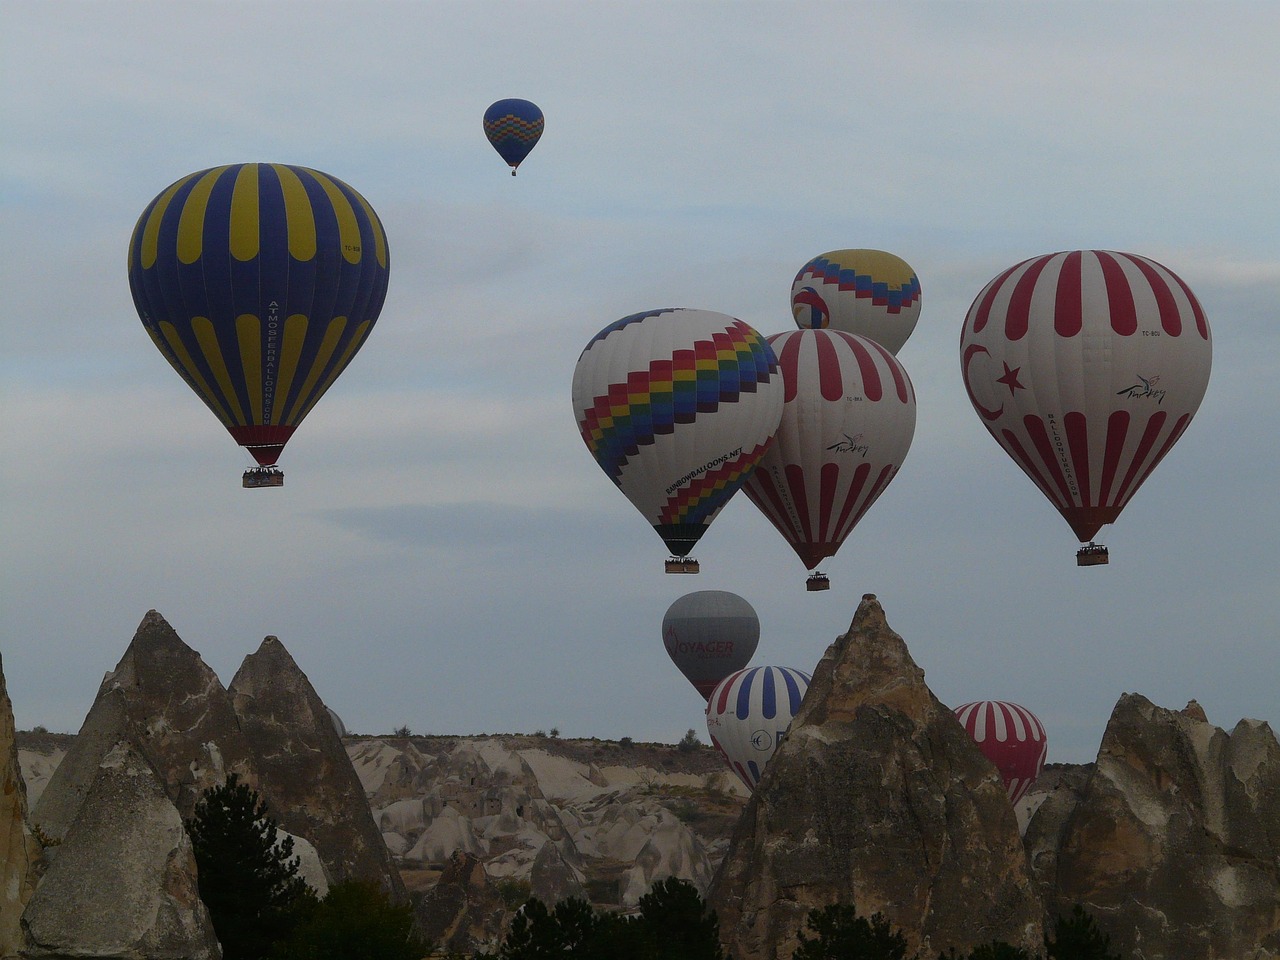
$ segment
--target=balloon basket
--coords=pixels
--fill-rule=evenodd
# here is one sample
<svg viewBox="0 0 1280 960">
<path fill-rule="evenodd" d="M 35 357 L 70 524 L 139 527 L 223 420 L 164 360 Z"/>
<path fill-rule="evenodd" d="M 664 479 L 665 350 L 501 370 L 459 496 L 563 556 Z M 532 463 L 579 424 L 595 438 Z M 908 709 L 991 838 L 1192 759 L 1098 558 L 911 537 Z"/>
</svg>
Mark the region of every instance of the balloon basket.
<svg viewBox="0 0 1280 960">
<path fill-rule="evenodd" d="M 1077 566 L 1082 566 L 1104 565 L 1109 563 L 1109 553 L 1106 545 L 1091 543 L 1077 550 Z"/>
<path fill-rule="evenodd" d="M 284 472 L 274 465 L 253 468 L 245 471 L 242 478 L 242 487 L 247 488 L 282 487 L 284 483 Z"/>
<path fill-rule="evenodd" d="M 699 560 L 689 558 L 681 558 L 671 557 L 665 563 L 665 573 L 670 574 L 698 574 L 700 570 Z"/>
<path fill-rule="evenodd" d="M 823 591 L 831 589 L 828 577 L 820 572 L 816 572 L 809 576 L 806 582 L 806 590 L 810 592 Z"/>
</svg>

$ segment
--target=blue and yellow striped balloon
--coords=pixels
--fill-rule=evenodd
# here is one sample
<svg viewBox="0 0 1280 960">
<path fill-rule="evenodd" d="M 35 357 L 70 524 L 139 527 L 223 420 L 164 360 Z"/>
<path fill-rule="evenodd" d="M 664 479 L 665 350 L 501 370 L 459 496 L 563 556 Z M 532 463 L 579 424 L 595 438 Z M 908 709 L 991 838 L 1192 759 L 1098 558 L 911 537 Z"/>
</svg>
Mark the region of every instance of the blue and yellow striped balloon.
<svg viewBox="0 0 1280 960">
<path fill-rule="evenodd" d="M 264 466 L 274 465 L 289 437 L 367 339 L 381 309 L 389 278 L 389 250 L 383 226 L 366 200 L 345 183 L 316 170 L 283 164 L 249 163 L 220 166 L 183 177 L 158 195 L 141 214 L 131 240 L 128 259 L 129 284 L 140 318 L 159 350 L 231 433 Z"/>
</svg>

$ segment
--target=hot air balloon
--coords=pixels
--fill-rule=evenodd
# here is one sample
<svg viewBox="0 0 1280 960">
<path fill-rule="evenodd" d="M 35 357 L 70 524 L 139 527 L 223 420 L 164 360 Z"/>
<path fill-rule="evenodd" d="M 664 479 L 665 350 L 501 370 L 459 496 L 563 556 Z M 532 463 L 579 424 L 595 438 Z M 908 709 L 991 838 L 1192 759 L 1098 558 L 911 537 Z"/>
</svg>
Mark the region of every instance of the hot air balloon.
<svg viewBox="0 0 1280 960">
<path fill-rule="evenodd" d="M 831 251 L 814 258 L 801 268 L 793 283 L 791 295 L 792 312 L 800 329 L 834 329 L 873 339 L 896 355 L 911 334 L 918 320 L 921 307 L 921 286 L 913 270 L 900 256 L 870 248 Z"/>
<path fill-rule="evenodd" d="M 713 690 L 705 710 L 710 739 L 730 768 L 751 791 L 755 789 L 766 765 L 785 736 L 811 681 L 810 675 L 787 667 L 765 666 L 740 670 L 724 678 Z"/>
<path fill-rule="evenodd" d="M 1076 554 L 1080 566 L 1108 562 L 1107 550 L 1092 541 L 1102 525 L 1112 522 L 1189 425 L 1207 388 L 1212 352 L 1209 325 L 1201 305 L 1186 284 L 1167 268 L 1143 256 L 1087 249 L 1041 256 L 1017 264 L 988 283 L 972 304 L 964 323 L 960 345 L 961 371 L 974 409 L 1000 445 L 1061 513 L 1085 547 Z"/>
<path fill-rule="evenodd" d="M 809 570 L 836 553 L 857 523 L 895 477 L 910 447 L 916 423 L 916 402 L 912 384 L 900 362 L 882 346 L 866 338 L 831 330 L 797 330 L 767 338 L 779 358 L 786 399 L 775 440 L 745 484 L 746 495 L 770 519 Z M 829 587 L 827 576 L 815 571 L 806 583 L 810 591 Z"/>
<path fill-rule="evenodd" d="M 367 339 L 382 307 L 389 277 L 389 249 L 382 225 L 367 201 L 347 184 L 317 170 L 281 164 L 246 163 L 221 166 L 191 174 L 170 185 L 145 208 L 133 232 L 128 259 L 129 282 L 137 311 L 152 340 L 173 367 L 260 465 L 244 474 L 245 487 L 280 486 L 284 475 L 274 464 L 291 435 Z"/>
<path fill-rule="evenodd" d="M 1047 737 L 1041 723 L 1032 712 L 1017 704 L 1001 701 L 977 701 L 955 708 L 954 713 L 966 731 L 974 740 L 983 754 L 1000 771 L 1010 802 L 1016 804 L 1027 792 L 1041 773 L 1047 754 Z"/>
<path fill-rule="evenodd" d="M 746 666 L 756 650 L 760 629 L 756 612 L 744 598 L 726 591 L 707 590 L 690 593 L 677 599 L 668 609 L 662 623 L 662 632 L 665 649 L 677 667 L 704 698 L 709 698 L 712 690 L 725 676 Z"/>
<path fill-rule="evenodd" d="M 585 347 L 575 367 L 572 389 L 573 406 L 580 434 L 599 465 L 654 528 L 672 553 L 667 572 L 696 573 L 699 565 L 687 555 L 768 448 L 781 415 L 783 389 L 775 355 L 763 337 L 743 321 L 717 312 L 674 308 L 633 314 L 603 328 Z"/>
<path fill-rule="evenodd" d="M 484 113 L 483 124 L 486 137 L 501 157 L 511 168 L 511 175 L 515 176 L 519 165 L 533 149 L 544 131 L 544 113 L 534 104 L 524 99 L 503 99 L 492 104 Z"/>
</svg>

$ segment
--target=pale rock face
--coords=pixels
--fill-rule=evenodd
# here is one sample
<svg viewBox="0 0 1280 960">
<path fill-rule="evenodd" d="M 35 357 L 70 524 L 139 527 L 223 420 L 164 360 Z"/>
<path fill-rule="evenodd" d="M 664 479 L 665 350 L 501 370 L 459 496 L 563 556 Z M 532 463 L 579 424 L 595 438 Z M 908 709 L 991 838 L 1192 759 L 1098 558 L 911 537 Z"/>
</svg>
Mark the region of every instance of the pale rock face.
<svg viewBox="0 0 1280 960">
<path fill-rule="evenodd" d="M 221 955 L 209 917 L 199 897 L 194 856 L 180 816 L 148 761 L 124 741 L 107 752 L 63 841 L 60 850 L 26 908 L 22 922 L 28 940 L 23 956 L 29 960 L 63 960 L 67 958 L 121 958 L 127 960 L 178 956 L 190 960 L 217 960 Z"/>
<path fill-rule="evenodd" d="M 445 865 L 438 883 L 422 897 L 417 906 L 416 915 L 424 935 L 450 954 L 470 956 L 478 950 L 489 950 L 500 940 L 509 922 L 510 914 L 480 860 L 472 856 L 457 852 Z"/>
<path fill-rule="evenodd" d="M 22 944 L 20 917 L 35 888 L 40 860 L 40 847 L 28 827 L 28 812 L 26 790 L 16 744 L 12 708 L 0 663 L 0 958 L 14 958 Z"/>
<path fill-rule="evenodd" d="M 550 906 L 569 898 L 585 898 L 585 874 L 567 860 L 561 849 L 562 844 L 549 841 L 542 844 L 532 864 L 529 875 L 532 894 Z"/>
<path fill-rule="evenodd" d="M 369 809 L 361 782 L 334 727 L 332 715 L 279 639 L 268 635 L 255 653 L 246 657 L 227 689 L 235 715 L 255 758 L 260 781 L 259 792 L 268 803 L 270 814 L 284 831 L 307 839 L 318 853 L 328 879 L 335 882 L 355 879 L 373 883 L 400 899 L 406 892 Z"/>
<path fill-rule="evenodd" d="M 447 807 L 422 830 L 414 846 L 404 854 L 404 859 L 433 864 L 443 864 L 455 853 L 462 853 L 480 857 L 487 855 L 489 848 L 488 842 L 476 836 L 470 821 L 451 807 Z"/>
<path fill-rule="evenodd" d="M 1028 827 L 1028 845 L 1041 889 L 1049 892 L 1049 914 L 1066 913 L 1079 901 L 1111 937 L 1114 950 L 1136 960 L 1217 960 L 1221 958 L 1275 960 L 1280 954 L 1280 745 L 1267 723 L 1242 719 L 1230 734 L 1208 723 L 1197 703 L 1179 712 L 1159 707 L 1137 694 L 1125 694 L 1114 707 L 1093 771 L 1052 803 L 1046 800 Z"/>
<path fill-rule="evenodd" d="M 792 955 L 809 910 L 852 900 L 862 915 L 880 912 L 906 937 L 909 955 L 935 956 L 953 946 L 962 953 L 997 938 L 1037 954 L 1042 946 L 1042 906 L 1031 887 L 1016 819 L 995 768 L 984 758 L 950 711 L 933 696 L 902 640 L 888 626 L 878 601 L 864 596 L 848 632 L 827 650 L 787 737 L 778 748 L 746 807 L 708 897 L 719 916 L 722 939 L 737 960 L 784 960 Z"/>
<path fill-rule="evenodd" d="M 633 905 L 652 883 L 673 875 L 690 881 L 704 892 L 714 871 L 705 844 L 661 802 L 671 788 L 705 789 L 725 782 L 718 767 L 709 773 L 695 774 L 585 762 L 538 747 L 514 748 L 517 738 L 441 739 L 439 752 L 428 756 L 412 740 L 377 740 L 350 744 L 347 748 L 371 798 L 375 819 L 405 870 L 441 866 L 453 856 L 466 855 L 483 863 L 488 878 L 544 885 L 548 896 L 579 895 L 592 874 L 619 878 L 619 899 L 609 906 Z M 738 808 L 734 793 L 719 793 L 727 810 Z"/>
<path fill-rule="evenodd" d="M 149 611 L 115 670 L 107 674 L 75 740 L 51 777 L 31 817 L 50 838 L 60 838 L 70 826 L 105 754 L 120 740 L 130 740 L 159 773 L 166 792 L 183 817 L 190 817 L 202 792 L 225 781 L 228 774 L 237 773 L 245 783 L 257 787 L 258 780 L 249 745 L 242 733 L 227 692 L 211 669 L 180 638 L 158 612 Z"/>
</svg>

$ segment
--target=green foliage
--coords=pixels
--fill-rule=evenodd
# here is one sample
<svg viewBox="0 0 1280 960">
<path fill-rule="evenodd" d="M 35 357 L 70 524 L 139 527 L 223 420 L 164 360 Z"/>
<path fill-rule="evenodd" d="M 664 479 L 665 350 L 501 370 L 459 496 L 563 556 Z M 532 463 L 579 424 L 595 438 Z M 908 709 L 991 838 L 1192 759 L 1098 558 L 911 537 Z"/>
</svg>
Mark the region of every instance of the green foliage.
<svg viewBox="0 0 1280 960">
<path fill-rule="evenodd" d="M 1004 941 L 993 940 L 988 944 L 979 945 L 968 955 L 959 955 L 953 946 L 947 953 L 939 954 L 939 960 L 1039 960 L 1022 948 L 1018 948 Z"/>
<path fill-rule="evenodd" d="M 638 925 L 649 956 L 666 960 L 723 960 L 724 956 L 719 943 L 718 918 L 690 883 L 676 878 L 668 878 L 654 884 L 639 902 Z"/>
<path fill-rule="evenodd" d="M 529 881 L 508 877 L 497 880 L 496 889 L 508 909 L 515 909 L 527 901 L 533 892 Z"/>
<path fill-rule="evenodd" d="M 325 897 L 306 911 L 286 942 L 279 944 L 272 955 L 272 960 L 419 960 L 430 952 L 430 947 L 413 933 L 412 907 L 408 904 L 396 905 L 378 886 L 358 881 L 349 881 L 333 886 Z"/>
<path fill-rule="evenodd" d="M 639 902 L 640 914 L 630 918 L 611 911 L 597 912 L 584 900 L 569 898 L 550 910 L 536 897 L 527 901 L 514 919 L 505 940 L 495 954 L 476 954 L 476 960 L 645 960 L 725 960 L 718 941 L 718 921 L 692 885 L 674 878 L 657 883 Z"/>
<path fill-rule="evenodd" d="M 702 745 L 694 729 L 690 727 L 677 745 L 677 749 L 682 752 L 693 752 L 699 749 Z"/>
<path fill-rule="evenodd" d="M 1046 934 L 1045 943 L 1047 960 L 1121 960 L 1120 955 L 1110 951 L 1110 937 L 1097 928 L 1094 920 L 1080 904 L 1076 904 L 1070 917 L 1060 917 L 1056 920 L 1052 941 Z"/>
<path fill-rule="evenodd" d="M 412 736 L 411 728 L 407 725 L 402 725 L 402 726 L 395 728 L 393 732 L 393 736 L 402 738 L 406 738 Z"/>
<path fill-rule="evenodd" d="M 233 773 L 224 785 L 206 790 L 187 825 L 197 865 L 200 896 L 207 908 L 225 960 L 259 960 L 268 954 L 272 944 L 288 937 L 302 915 L 315 904 L 314 894 L 297 874 L 299 859 L 292 857 L 292 837 L 279 838 L 275 821 L 268 816 L 267 806 L 249 786 L 241 783 Z"/>
<path fill-rule="evenodd" d="M 902 934 L 892 930 L 887 920 L 879 912 L 868 919 L 857 916 L 856 907 L 848 904 L 838 904 L 810 911 L 806 925 L 816 935 L 812 940 L 801 931 L 799 935 L 800 946 L 793 955 L 793 960 L 906 960 L 906 941 Z"/>
</svg>

